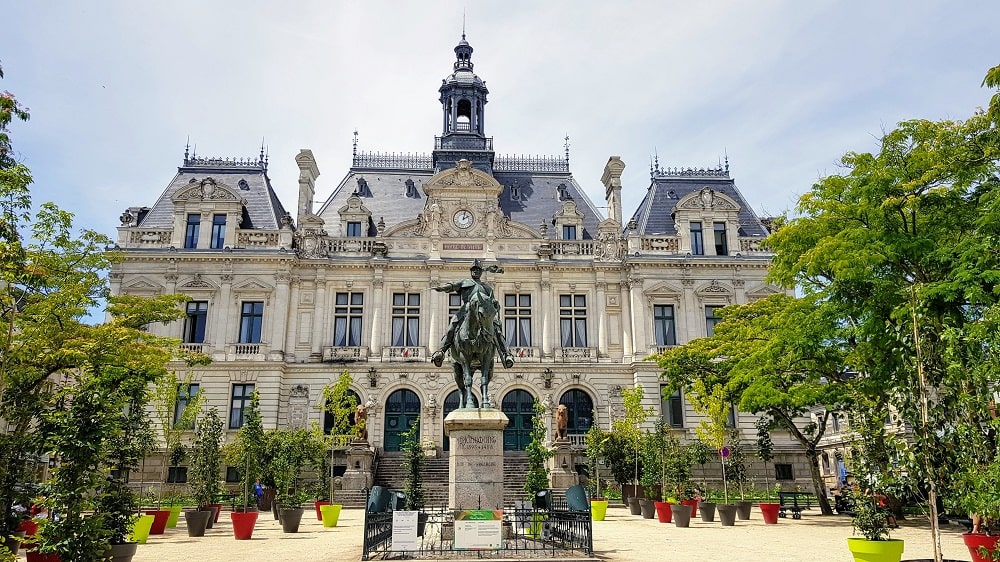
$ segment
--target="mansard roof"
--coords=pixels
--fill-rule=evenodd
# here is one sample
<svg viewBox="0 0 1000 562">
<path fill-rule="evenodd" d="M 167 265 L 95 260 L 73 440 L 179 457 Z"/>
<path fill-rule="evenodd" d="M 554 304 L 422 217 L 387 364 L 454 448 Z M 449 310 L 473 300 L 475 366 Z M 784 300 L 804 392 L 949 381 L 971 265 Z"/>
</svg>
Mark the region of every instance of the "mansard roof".
<svg viewBox="0 0 1000 562">
<path fill-rule="evenodd" d="M 189 157 L 185 156 L 184 164 L 178 168 L 178 172 L 149 211 L 142 216 L 138 226 L 149 228 L 171 228 L 173 224 L 174 205 L 171 200 L 175 193 L 192 183 L 211 178 L 218 184 L 226 185 L 245 200 L 243 220 L 239 228 L 246 229 L 278 230 L 286 211 L 272 188 L 267 173 L 267 162 L 262 154 L 260 158 L 250 159 L 234 159 Z"/>
<path fill-rule="evenodd" d="M 745 200 L 729 174 L 728 164 L 724 167 L 706 169 L 680 168 L 654 169 L 651 175 L 651 182 L 647 192 L 632 218 L 636 225 L 638 234 L 643 236 L 666 235 L 671 236 L 677 234 L 673 214 L 675 207 L 681 199 L 693 193 L 699 192 L 706 187 L 733 199 L 740 207 L 738 215 L 738 236 L 755 236 L 764 237 L 768 235 L 769 231 Z"/>
<path fill-rule="evenodd" d="M 356 191 L 371 212 L 374 223 L 381 218 L 389 228 L 403 222 L 415 219 L 422 211 L 426 202 L 423 186 L 434 174 L 433 169 L 375 168 L 354 166 L 316 213 L 329 225 L 340 222 L 338 211 Z M 583 237 L 587 239 L 596 238 L 598 224 L 602 219 L 593 203 L 568 171 L 548 172 L 520 171 L 494 172 L 493 177 L 505 188 L 499 198 L 501 210 L 513 220 L 536 231 L 543 221 L 551 228 L 553 216 L 562 208 L 563 201 L 568 197 L 574 199 L 583 215 Z M 512 187 L 519 197 L 512 196 Z"/>
</svg>

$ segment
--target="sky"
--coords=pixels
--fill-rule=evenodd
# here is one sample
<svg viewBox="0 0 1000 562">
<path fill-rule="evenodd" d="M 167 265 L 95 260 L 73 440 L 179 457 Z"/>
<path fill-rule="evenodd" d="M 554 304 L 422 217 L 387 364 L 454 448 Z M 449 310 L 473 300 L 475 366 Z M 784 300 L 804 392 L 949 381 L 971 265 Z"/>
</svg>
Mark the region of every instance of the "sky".
<svg viewBox="0 0 1000 562">
<path fill-rule="evenodd" d="M 476 71 L 490 90 L 484 124 L 498 154 L 562 156 L 568 134 L 573 175 L 598 206 L 605 205 L 601 174 L 610 155 L 620 156 L 627 166 L 622 179 L 624 216 L 630 216 L 648 189 L 650 162 L 656 156 L 661 167 L 711 167 L 728 155 L 731 175 L 757 214 L 774 215 L 793 210 L 797 199 L 821 177 L 844 171 L 837 162 L 846 151 L 877 151 L 879 137 L 904 119 L 964 119 L 989 102 L 990 92 L 980 86 L 987 69 L 1000 63 L 996 31 L 1000 2 L 852 1 L 534 1 L 191 1 L 149 2 L 94 0 L 87 2 L 6 0 L 0 26 L 1 90 L 11 90 L 31 112 L 30 122 L 11 125 L 15 156 L 32 170 L 34 202 L 51 201 L 76 214 L 76 224 L 114 236 L 119 216 L 127 206 L 151 206 L 177 171 L 188 138 L 200 157 L 256 157 L 263 141 L 269 154 L 269 176 L 286 209 L 296 207 L 298 172 L 293 158 L 302 147 L 312 149 L 320 168 L 315 209 L 342 180 L 350 165 L 353 133 L 357 129 L 359 151 L 430 153 L 442 127 L 438 85 L 450 72 L 464 23 Z"/>
</svg>

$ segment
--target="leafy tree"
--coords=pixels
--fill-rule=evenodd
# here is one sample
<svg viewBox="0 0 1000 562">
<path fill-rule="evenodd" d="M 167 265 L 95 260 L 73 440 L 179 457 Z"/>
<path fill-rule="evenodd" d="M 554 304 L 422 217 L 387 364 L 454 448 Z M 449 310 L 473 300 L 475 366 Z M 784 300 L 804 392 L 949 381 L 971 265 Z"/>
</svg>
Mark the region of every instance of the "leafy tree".
<svg viewBox="0 0 1000 562">
<path fill-rule="evenodd" d="M 170 466 L 181 465 L 186 455 L 186 448 L 184 442 L 185 435 L 194 429 L 196 419 L 200 413 L 203 394 L 199 391 L 192 396 L 190 390 L 192 382 L 189 375 L 182 382 L 172 370 L 156 381 L 153 391 L 152 404 L 164 442 L 166 453 Z M 186 400 L 186 406 L 177 414 L 177 409 L 182 397 Z M 162 477 L 166 482 L 166 472 Z"/>
<path fill-rule="evenodd" d="M 216 408 L 210 408 L 200 418 L 195 429 L 194 440 L 191 450 L 189 481 L 191 488 L 199 507 L 203 508 L 212 503 L 221 491 L 219 484 L 222 466 L 222 444 L 224 437 L 224 425 Z"/>
<path fill-rule="evenodd" d="M 261 477 L 261 471 L 264 461 L 265 437 L 259 403 L 259 392 L 255 389 L 251 394 L 250 402 L 244 413 L 244 423 L 237 432 L 236 439 L 227 450 L 227 461 L 236 466 L 240 474 L 241 482 L 241 493 L 244 509 L 249 505 L 256 503 L 254 485 L 257 479 Z"/>
<path fill-rule="evenodd" d="M 291 509 L 298 508 L 305 499 L 306 495 L 297 488 L 302 469 L 316 457 L 326 452 L 325 445 L 315 439 L 312 432 L 307 429 L 275 429 L 266 432 L 265 456 L 268 460 L 266 465 L 273 479 L 277 490 L 276 499 L 282 508 Z"/>
<path fill-rule="evenodd" d="M 607 456 L 613 476 L 623 487 L 628 481 L 637 485 L 642 471 L 641 463 L 642 435 L 641 427 L 652 413 L 652 408 L 642 408 L 643 392 L 641 385 L 636 387 L 623 389 L 621 393 L 625 412 L 625 416 L 620 419 L 613 420 L 607 450 Z"/>
<path fill-rule="evenodd" d="M 728 414 L 732 406 L 721 384 L 716 384 L 709 390 L 703 380 L 694 380 L 690 394 L 692 405 L 696 411 L 702 414 L 703 418 L 695 429 L 699 439 L 709 449 L 717 454 L 726 445 Z M 725 459 L 719 455 L 723 475 L 724 503 L 728 503 L 728 484 Z"/>
<path fill-rule="evenodd" d="M 745 448 L 741 440 L 740 432 L 738 428 L 734 427 L 730 429 L 728 437 L 728 446 L 730 450 L 730 454 L 726 462 L 727 466 L 726 475 L 726 480 L 735 484 L 738 488 L 741 501 L 746 499 L 745 494 L 746 485 L 749 481 L 746 453 Z"/>
<path fill-rule="evenodd" d="M 756 455 L 760 458 L 764 465 L 765 489 L 766 496 L 770 498 L 771 492 L 768 467 L 767 463 L 773 461 L 773 442 L 770 436 L 770 431 L 773 426 L 773 422 L 765 416 L 760 416 L 755 424 L 757 432 L 756 449 Z"/>
<path fill-rule="evenodd" d="M 588 488 L 593 497 L 601 497 L 600 481 L 599 460 L 607 454 L 606 449 L 606 445 L 609 439 L 610 435 L 595 423 L 591 425 L 586 435 L 586 450 L 589 466 L 589 475 Z M 592 419 L 597 419 L 595 415 Z"/>
<path fill-rule="evenodd" d="M 332 416 L 332 425 L 330 433 L 335 436 L 346 435 L 351 427 L 351 417 L 355 414 L 358 403 L 357 398 L 349 392 L 353 379 L 348 371 L 344 370 L 337 380 L 325 386 L 323 390 L 323 410 Z M 353 427 L 352 436 L 357 437 L 364 428 L 360 422 Z"/>
<path fill-rule="evenodd" d="M 424 508 L 425 495 L 422 483 L 423 472 L 426 461 L 420 438 L 420 425 L 418 420 L 404 433 L 402 442 L 403 462 L 406 472 L 406 477 L 404 489 L 407 510 L 418 510 Z"/>
<path fill-rule="evenodd" d="M 768 415 L 803 448 L 808 459 L 814 490 L 823 514 L 833 514 L 825 495 L 825 485 L 819 467 L 819 442 L 825 434 L 830 413 L 845 408 L 849 401 L 845 371 L 848 337 L 836 314 L 836 309 L 812 296 L 796 298 L 781 293 L 751 303 L 725 307 L 720 312 L 723 318 L 710 337 L 693 340 L 685 345 L 666 350 L 657 359 L 670 389 L 687 388 L 686 394 L 693 403 L 720 404 L 713 396 L 717 395 L 737 405 L 740 411 Z M 821 411 L 817 422 L 810 421 L 809 413 Z"/>
<path fill-rule="evenodd" d="M 524 487 L 527 500 L 532 501 L 538 492 L 549 489 L 549 470 L 545 462 L 556 454 L 544 445 L 546 434 L 544 421 L 545 409 L 536 399 L 533 405 L 532 423 L 530 433 L 530 440 L 525 450 L 528 458 L 528 467 Z"/>
</svg>

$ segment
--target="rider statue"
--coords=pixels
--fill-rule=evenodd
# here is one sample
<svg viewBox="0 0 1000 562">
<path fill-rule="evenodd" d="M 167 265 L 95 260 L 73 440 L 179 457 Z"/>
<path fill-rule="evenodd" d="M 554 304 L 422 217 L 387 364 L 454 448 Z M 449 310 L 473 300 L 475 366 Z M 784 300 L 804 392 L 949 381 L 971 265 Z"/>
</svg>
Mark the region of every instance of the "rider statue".
<svg viewBox="0 0 1000 562">
<path fill-rule="evenodd" d="M 442 338 L 440 349 L 430 357 L 435 366 L 440 367 L 447 351 L 455 344 L 454 340 L 457 328 L 468 312 L 468 303 L 473 294 L 480 292 L 491 298 L 499 311 L 500 306 L 494 295 L 492 287 L 480 280 L 484 270 L 482 262 L 476 258 L 470 268 L 471 278 L 434 287 L 431 289 L 441 292 L 457 293 L 461 296 L 462 306 L 452 318 L 447 331 Z M 513 367 L 513 357 L 507 349 L 498 315 L 494 320 L 495 345 L 505 368 Z M 485 270 L 494 273 L 503 273 L 503 269 L 495 265 L 489 265 Z"/>
</svg>

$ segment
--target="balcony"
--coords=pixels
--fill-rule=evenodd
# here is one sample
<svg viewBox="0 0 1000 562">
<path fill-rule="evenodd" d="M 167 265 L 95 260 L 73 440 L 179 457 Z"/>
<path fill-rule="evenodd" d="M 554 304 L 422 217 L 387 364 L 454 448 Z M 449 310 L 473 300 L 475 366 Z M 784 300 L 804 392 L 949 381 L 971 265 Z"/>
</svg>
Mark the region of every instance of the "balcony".
<svg viewBox="0 0 1000 562">
<path fill-rule="evenodd" d="M 517 363 L 536 363 L 541 361 L 541 356 L 540 349 L 536 347 L 510 347 L 509 350 Z"/>
<path fill-rule="evenodd" d="M 264 343 L 234 343 L 226 345 L 225 352 L 225 361 L 266 361 L 269 353 L 269 345 Z"/>
<path fill-rule="evenodd" d="M 675 345 L 655 345 L 650 347 L 649 351 L 649 355 L 657 355 L 666 351 L 673 348 L 678 347 Z"/>
<path fill-rule="evenodd" d="M 350 362 L 367 360 L 369 355 L 367 347 L 338 347 L 333 346 L 329 347 L 323 347 L 322 352 L 322 362 Z"/>
<path fill-rule="evenodd" d="M 172 233 L 172 229 L 151 229 L 129 228 L 122 227 L 118 229 L 120 233 L 119 242 L 124 242 L 123 246 L 127 248 L 166 248 L 170 246 Z"/>
<path fill-rule="evenodd" d="M 571 433 L 567 433 L 567 437 L 570 443 L 570 447 L 575 451 L 580 452 L 586 451 L 586 433 L 579 433 L 575 434 Z"/>
<path fill-rule="evenodd" d="M 679 249 L 679 238 L 675 236 L 647 236 L 641 238 L 641 242 L 640 247 L 642 252 L 657 253 L 677 253 Z"/>
<path fill-rule="evenodd" d="M 597 361 L 597 348 L 583 347 L 568 347 L 564 348 L 555 348 L 554 355 L 557 361 L 561 361 L 565 363 L 588 363 Z"/>
<path fill-rule="evenodd" d="M 594 256 L 595 241 L 590 240 L 553 240 L 549 242 L 553 255 L 558 259 L 559 257 Z"/>
<path fill-rule="evenodd" d="M 382 351 L 382 361 L 398 362 L 425 361 L 427 357 L 426 348 L 417 346 L 407 346 L 403 347 L 385 347 Z"/>
<path fill-rule="evenodd" d="M 237 237 L 235 247 L 242 249 L 277 249 L 279 246 L 279 231 L 251 230 L 240 230 L 238 229 L 236 233 Z"/>
<path fill-rule="evenodd" d="M 210 345 L 206 343 L 181 343 L 180 348 L 184 351 L 194 353 L 199 353 L 208 354 L 210 351 Z"/>
</svg>

